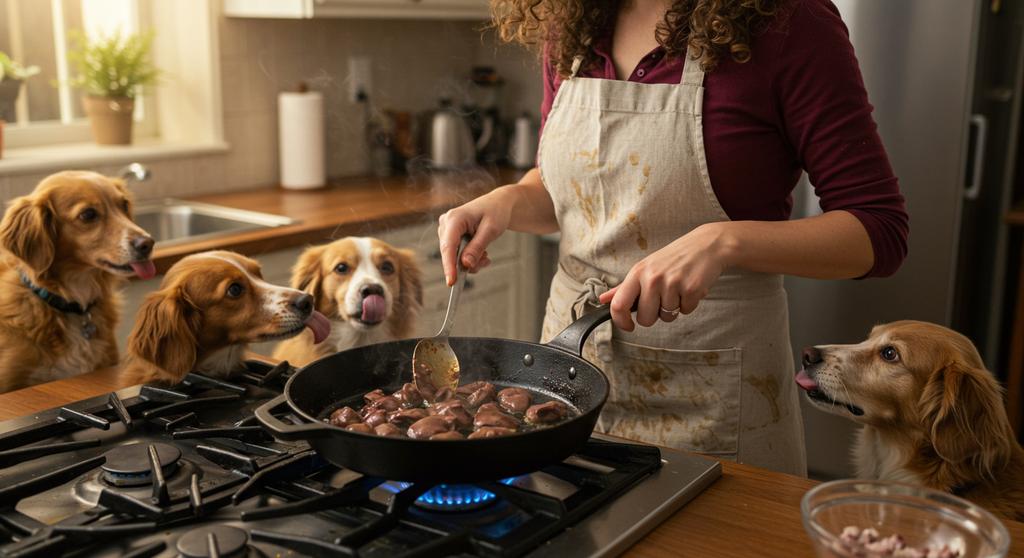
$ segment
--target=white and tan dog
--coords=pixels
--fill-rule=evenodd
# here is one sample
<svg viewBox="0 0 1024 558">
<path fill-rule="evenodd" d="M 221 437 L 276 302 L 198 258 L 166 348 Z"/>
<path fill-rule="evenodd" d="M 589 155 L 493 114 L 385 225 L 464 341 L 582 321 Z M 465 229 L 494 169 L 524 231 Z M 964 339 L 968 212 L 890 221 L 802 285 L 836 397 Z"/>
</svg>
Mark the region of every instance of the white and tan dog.
<svg viewBox="0 0 1024 558">
<path fill-rule="evenodd" d="M 320 357 L 350 348 L 409 337 L 422 302 L 421 273 L 410 250 L 396 248 L 378 239 L 362 237 L 348 237 L 323 245 L 309 248 L 300 257 L 293 269 L 291 286 L 314 295 L 317 309 L 331 320 L 331 334 L 325 343 L 316 346 L 309 334 L 303 334 L 280 343 L 273 356 L 300 367 Z"/>
<path fill-rule="evenodd" d="M 912 483 L 960 495 L 1007 519 L 1024 520 L 1024 450 L 1016 440 L 1003 405 L 1002 390 L 969 339 L 956 332 L 934 324 L 915 321 L 901 321 L 874 327 L 866 341 L 855 345 L 828 345 L 806 348 L 803 355 L 804 369 L 797 373 L 796 381 L 816 407 L 863 424 L 853 451 L 858 477 Z"/>
</svg>

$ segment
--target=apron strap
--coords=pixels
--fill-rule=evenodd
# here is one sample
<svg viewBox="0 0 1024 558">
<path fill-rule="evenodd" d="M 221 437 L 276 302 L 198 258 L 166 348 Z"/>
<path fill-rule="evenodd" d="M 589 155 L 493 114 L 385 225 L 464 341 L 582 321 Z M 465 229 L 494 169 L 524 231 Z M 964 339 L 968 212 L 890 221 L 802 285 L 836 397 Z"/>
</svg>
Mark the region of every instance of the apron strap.
<svg viewBox="0 0 1024 558">
<path fill-rule="evenodd" d="M 576 55 L 573 59 L 571 67 L 571 72 L 570 79 L 577 77 L 578 72 L 581 66 L 584 58 L 580 55 Z"/>
<path fill-rule="evenodd" d="M 684 85 L 702 86 L 704 75 L 704 71 L 700 60 L 696 58 L 694 46 L 688 46 L 687 52 L 684 58 L 684 65 L 680 83 Z"/>
</svg>

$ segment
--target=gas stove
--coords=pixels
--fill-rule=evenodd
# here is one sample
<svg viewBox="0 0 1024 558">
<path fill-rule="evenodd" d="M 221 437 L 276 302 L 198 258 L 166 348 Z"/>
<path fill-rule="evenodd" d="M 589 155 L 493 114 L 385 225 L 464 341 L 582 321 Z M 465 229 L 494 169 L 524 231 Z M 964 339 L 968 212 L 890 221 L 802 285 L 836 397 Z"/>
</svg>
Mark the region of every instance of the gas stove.
<svg viewBox="0 0 1024 558">
<path fill-rule="evenodd" d="M 61 556 L 134 557 L 170 556 L 199 557 L 344 556 L 349 557 L 514 556 L 611 556 L 619 554 L 721 476 L 719 462 L 644 445 L 621 443 L 595 434 L 581 451 L 563 462 L 523 476 L 470 485 L 418 485 L 364 476 L 326 463 L 307 444 L 275 441 L 256 423 L 252 410 L 280 393 L 293 368 L 249 362 L 247 372 L 229 382 L 192 374 L 176 388 L 134 387 L 0 424 L 0 557 Z"/>
</svg>

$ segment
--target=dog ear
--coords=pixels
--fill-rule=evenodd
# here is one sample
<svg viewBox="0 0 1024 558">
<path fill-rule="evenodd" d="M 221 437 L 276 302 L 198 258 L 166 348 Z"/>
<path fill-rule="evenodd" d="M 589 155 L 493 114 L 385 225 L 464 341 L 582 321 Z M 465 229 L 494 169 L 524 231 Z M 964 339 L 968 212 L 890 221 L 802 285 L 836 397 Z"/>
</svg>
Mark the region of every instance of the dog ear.
<svg viewBox="0 0 1024 558">
<path fill-rule="evenodd" d="M 314 298 L 316 307 L 319 311 L 324 312 L 324 305 L 328 303 L 323 296 L 322 287 L 323 277 L 321 259 L 327 246 L 318 246 L 306 249 L 300 256 L 292 270 L 291 287 L 311 294 Z"/>
<path fill-rule="evenodd" d="M 197 355 L 197 341 L 196 337 L 200 324 L 200 314 L 179 286 L 171 290 L 158 291 L 148 295 L 137 313 L 135 323 L 128 340 L 128 354 L 134 357 L 154 364 L 173 379 L 174 383 L 180 382 L 195 366 Z"/>
<path fill-rule="evenodd" d="M 1011 454 L 1014 437 L 1003 405 L 1001 388 L 991 373 L 984 369 L 972 367 L 957 360 L 932 373 L 923 391 L 921 401 L 925 430 L 938 456 L 950 464 L 966 464 L 976 471 L 989 476 L 996 470 L 1005 465 Z"/>
<path fill-rule="evenodd" d="M 0 223 L 0 245 L 29 266 L 35 273 L 44 274 L 51 266 L 55 256 L 57 234 L 52 211 L 48 204 L 40 202 L 26 196 L 15 199 L 9 206 Z"/>
<path fill-rule="evenodd" d="M 412 250 L 404 249 L 396 249 L 396 256 L 399 261 L 400 278 L 400 284 L 399 303 L 407 308 L 413 309 L 417 309 L 422 305 L 423 299 L 422 274 L 419 266 L 415 258 L 415 254 Z"/>
</svg>

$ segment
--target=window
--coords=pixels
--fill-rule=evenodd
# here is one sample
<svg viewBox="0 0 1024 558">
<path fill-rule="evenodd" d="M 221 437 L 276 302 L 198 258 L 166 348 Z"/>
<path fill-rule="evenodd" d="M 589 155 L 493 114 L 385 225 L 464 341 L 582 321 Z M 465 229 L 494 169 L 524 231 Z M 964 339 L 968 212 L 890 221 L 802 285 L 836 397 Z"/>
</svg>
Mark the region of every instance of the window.
<svg viewBox="0 0 1024 558">
<path fill-rule="evenodd" d="M 29 78 L 18 88 L 8 81 L 0 82 L 0 117 L 7 122 L 4 131 L 5 146 L 14 148 L 91 141 L 89 126 L 82 107 L 81 94 L 66 84 L 72 71 L 66 51 L 73 46 L 69 39 L 69 31 L 80 30 L 91 36 L 103 35 L 118 31 L 132 33 L 139 31 L 148 14 L 147 0 L 0 0 L 0 50 L 9 55 L 11 59 L 25 66 L 38 66 L 40 73 Z M 156 136 L 155 100 L 150 92 L 137 98 L 135 111 L 136 137 Z M 18 92 L 15 103 L 9 101 Z"/>
</svg>

